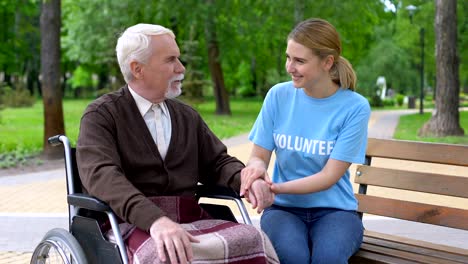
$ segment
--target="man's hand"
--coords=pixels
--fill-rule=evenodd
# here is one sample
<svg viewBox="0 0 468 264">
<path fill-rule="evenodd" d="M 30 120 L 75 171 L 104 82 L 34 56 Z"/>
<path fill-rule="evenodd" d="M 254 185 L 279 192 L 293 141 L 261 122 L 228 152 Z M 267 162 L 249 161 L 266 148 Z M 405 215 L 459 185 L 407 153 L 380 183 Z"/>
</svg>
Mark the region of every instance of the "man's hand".
<svg viewBox="0 0 468 264">
<path fill-rule="evenodd" d="M 247 201 L 251 203 L 253 209 L 257 208 L 257 213 L 261 213 L 264 209 L 272 205 L 274 201 L 275 194 L 270 190 L 270 184 L 265 181 L 261 179 L 256 179 L 252 184 L 251 188 L 247 192 Z"/>
<path fill-rule="evenodd" d="M 260 166 L 250 165 L 241 170 L 241 181 L 240 196 L 245 195 L 250 188 L 254 181 L 258 179 L 263 179 L 266 183 L 271 184 L 271 181 L 267 171 L 265 167 Z M 249 195 L 246 195 L 248 200 L 250 199 Z"/>
<path fill-rule="evenodd" d="M 150 234 L 155 242 L 159 258 L 162 262 L 166 262 L 165 248 L 167 252 L 170 260 L 171 264 L 183 263 L 187 263 L 193 260 L 193 253 L 191 243 L 192 241 L 198 243 L 200 241 L 182 228 L 179 224 L 174 222 L 167 217 L 163 216 L 157 220 L 151 225 Z"/>
</svg>

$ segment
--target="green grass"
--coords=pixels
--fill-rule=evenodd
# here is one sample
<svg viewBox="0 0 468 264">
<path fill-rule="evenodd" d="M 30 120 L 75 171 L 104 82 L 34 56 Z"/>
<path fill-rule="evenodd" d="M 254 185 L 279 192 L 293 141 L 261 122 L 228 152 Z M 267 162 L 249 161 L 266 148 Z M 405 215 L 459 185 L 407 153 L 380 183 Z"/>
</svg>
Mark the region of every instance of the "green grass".
<svg viewBox="0 0 468 264">
<path fill-rule="evenodd" d="M 37 153 L 42 149 L 43 143 L 43 106 L 42 101 L 37 101 L 33 107 L 23 108 L 9 108 L 5 109 L 0 112 L 0 153 L 13 152 L 19 149 L 27 153 Z M 231 99 L 230 104 L 232 116 L 220 116 L 214 114 L 215 104 L 214 100 L 208 100 L 202 103 L 193 104 L 208 125 L 218 137 L 222 139 L 249 132 L 261 107 L 262 103 L 262 99 L 251 99 L 245 100 L 235 99 Z M 74 146 L 78 136 L 80 119 L 84 110 L 91 100 L 64 100 L 63 104 L 66 134 Z"/>
<path fill-rule="evenodd" d="M 465 132 L 464 136 L 433 137 L 421 137 L 417 136 L 419 130 L 423 125 L 426 122 L 430 119 L 432 113 L 426 113 L 422 115 L 418 114 L 404 115 L 400 117 L 398 125 L 394 135 L 394 139 L 399 139 L 419 141 L 430 142 L 448 143 L 455 144 L 461 144 L 468 145 L 468 111 L 460 112 L 460 124 Z"/>
<path fill-rule="evenodd" d="M 11 152 L 17 149 L 23 149 L 30 152 L 37 152 L 41 150 L 43 143 L 44 127 L 43 106 L 42 101 L 37 101 L 32 107 L 22 108 L 7 108 L 0 112 L 1 117 L 0 122 L 0 152 Z M 63 105 L 65 128 L 66 135 L 75 143 L 78 133 L 80 119 L 83 112 L 90 100 L 64 100 Z"/>
<path fill-rule="evenodd" d="M 215 104 L 214 99 L 201 104 L 193 104 L 193 106 L 200 114 L 213 132 L 221 139 L 223 139 L 246 133 L 250 131 L 262 106 L 262 99 L 231 99 L 230 104 L 232 115 L 230 116 L 218 116 L 214 114 Z"/>
<path fill-rule="evenodd" d="M 43 146 L 43 106 L 42 101 L 38 100 L 33 107 L 23 108 L 7 108 L 0 111 L 0 168 L 9 167 L 25 163 L 40 152 Z M 201 103 L 190 103 L 201 115 L 210 128 L 219 138 L 223 139 L 249 132 L 260 110 L 262 103 L 262 99 L 242 99 L 230 98 L 231 116 L 220 116 L 214 114 L 215 108 L 215 103 L 213 97 Z M 418 129 L 430 118 L 430 112 L 423 115 L 416 114 L 402 116 L 395 134 L 395 138 L 399 139 L 434 142 L 439 142 L 459 144 L 468 144 L 468 136 L 458 137 L 430 138 L 422 138 L 417 136 Z M 89 99 L 81 100 L 64 100 L 63 104 L 66 134 L 69 138 L 72 144 L 75 145 L 78 136 L 80 119 L 85 108 L 93 100 Z M 464 129 L 468 134 L 468 112 L 461 112 L 461 125 Z"/>
</svg>

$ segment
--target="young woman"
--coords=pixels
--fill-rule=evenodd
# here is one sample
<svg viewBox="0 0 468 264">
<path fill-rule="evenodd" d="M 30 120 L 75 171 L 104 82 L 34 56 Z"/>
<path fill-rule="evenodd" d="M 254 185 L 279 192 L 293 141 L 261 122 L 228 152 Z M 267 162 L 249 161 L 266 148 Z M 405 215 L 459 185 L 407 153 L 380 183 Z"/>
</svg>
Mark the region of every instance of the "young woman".
<svg viewBox="0 0 468 264">
<path fill-rule="evenodd" d="M 286 69 L 293 81 L 278 84 L 271 88 L 266 97 L 262 108 L 249 136 L 254 145 L 247 167 L 242 172 L 242 193 L 246 192 L 254 180 L 258 178 L 268 179 L 267 170 L 272 152 L 275 151 L 276 157 L 271 183 L 271 191 L 276 195 L 272 206 L 262 204 L 260 199 L 255 202 L 260 210 L 266 207 L 261 218 L 261 227 L 270 238 L 282 263 L 347 263 L 348 258 L 359 249 L 363 235 L 362 223 L 356 212 L 357 204 L 350 180 L 349 167 L 352 163 L 363 163 L 367 142 L 367 128 L 370 115 L 370 106 L 365 98 L 354 91 L 356 83 L 356 76 L 349 62 L 341 56 L 341 43 L 336 29 L 327 21 L 320 19 L 309 19 L 298 24 L 288 36 L 286 54 Z"/>
</svg>

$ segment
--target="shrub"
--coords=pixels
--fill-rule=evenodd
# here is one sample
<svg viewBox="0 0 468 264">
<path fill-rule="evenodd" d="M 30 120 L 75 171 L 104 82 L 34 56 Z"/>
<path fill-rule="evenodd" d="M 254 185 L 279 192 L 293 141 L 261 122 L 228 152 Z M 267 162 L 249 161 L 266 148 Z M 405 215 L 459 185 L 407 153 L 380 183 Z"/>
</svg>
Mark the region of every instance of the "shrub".
<svg viewBox="0 0 468 264">
<path fill-rule="evenodd" d="M 9 86 L 5 85 L 1 87 L 0 88 L 0 107 L 27 107 L 32 106 L 35 102 L 35 98 L 31 95 L 30 91 L 25 88 L 21 86 L 17 86 L 17 89 L 13 89 Z"/>
<path fill-rule="evenodd" d="M 398 106 L 402 106 L 403 105 L 405 96 L 402 94 L 397 94 L 396 97 L 396 102 Z"/>
<path fill-rule="evenodd" d="M 383 105 L 382 99 L 381 99 L 379 95 L 374 95 L 371 97 L 370 104 L 373 107 L 382 107 Z"/>
<path fill-rule="evenodd" d="M 384 99 L 383 101 L 383 105 L 386 106 L 394 106 L 395 104 L 395 100 L 393 99 Z"/>
</svg>

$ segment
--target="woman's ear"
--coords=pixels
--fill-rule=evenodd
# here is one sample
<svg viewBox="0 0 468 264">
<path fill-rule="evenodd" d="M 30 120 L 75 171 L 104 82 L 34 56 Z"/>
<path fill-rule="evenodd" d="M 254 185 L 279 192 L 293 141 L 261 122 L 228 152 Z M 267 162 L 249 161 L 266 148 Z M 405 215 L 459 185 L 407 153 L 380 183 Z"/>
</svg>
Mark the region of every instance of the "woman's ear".
<svg viewBox="0 0 468 264">
<path fill-rule="evenodd" d="M 135 79 L 141 79 L 143 75 L 143 69 L 142 64 L 136 61 L 132 61 L 130 64 L 130 69 Z"/>
<path fill-rule="evenodd" d="M 334 59 L 333 55 L 328 55 L 323 61 L 323 65 L 326 70 L 329 71 L 332 67 L 334 63 L 335 60 Z"/>
</svg>

